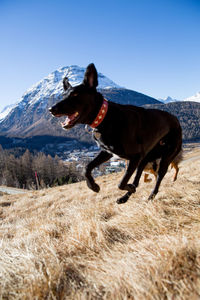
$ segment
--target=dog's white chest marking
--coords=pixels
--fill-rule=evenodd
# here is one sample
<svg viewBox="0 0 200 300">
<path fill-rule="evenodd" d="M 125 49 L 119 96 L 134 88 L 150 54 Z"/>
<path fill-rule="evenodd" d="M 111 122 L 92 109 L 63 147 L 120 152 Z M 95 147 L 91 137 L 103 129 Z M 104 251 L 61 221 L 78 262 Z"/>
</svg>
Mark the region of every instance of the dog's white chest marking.
<svg viewBox="0 0 200 300">
<path fill-rule="evenodd" d="M 93 132 L 93 133 L 95 140 L 99 140 L 101 137 L 101 133 L 100 133 L 96 131 Z"/>
<path fill-rule="evenodd" d="M 114 151 L 114 147 L 111 145 L 107 145 L 103 142 L 102 138 L 101 133 L 97 131 L 93 131 L 93 136 L 99 147 L 103 148 L 104 149 L 108 152 L 112 154 L 114 154 L 113 149 Z"/>
</svg>

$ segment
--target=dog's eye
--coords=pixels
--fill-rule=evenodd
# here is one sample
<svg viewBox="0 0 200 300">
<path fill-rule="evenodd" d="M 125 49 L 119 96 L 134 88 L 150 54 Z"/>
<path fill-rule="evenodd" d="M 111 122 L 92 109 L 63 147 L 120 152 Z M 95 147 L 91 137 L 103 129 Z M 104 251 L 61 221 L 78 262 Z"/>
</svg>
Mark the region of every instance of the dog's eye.
<svg viewBox="0 0 200 300">
<path fill-rule="evenodd" d="M 78 93 L 75 93 L 71 95 L 74 97 L 78 96 Z"/>
</svg>

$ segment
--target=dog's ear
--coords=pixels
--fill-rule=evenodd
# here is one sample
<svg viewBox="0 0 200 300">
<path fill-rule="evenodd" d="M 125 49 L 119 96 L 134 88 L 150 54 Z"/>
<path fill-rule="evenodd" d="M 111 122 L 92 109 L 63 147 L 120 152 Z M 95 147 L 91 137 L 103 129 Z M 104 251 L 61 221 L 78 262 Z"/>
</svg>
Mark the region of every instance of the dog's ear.
<svg viewBox="0 0 200 300">
<path fill-rule="evenodd" d="M 63 79 L 63 87 L 65 91 L 69 88 L 71 87 L 71 86 L 67 77 L 66 75 Z"/>
<path fill-rule="evenodd" d="M 88 65 L 85 72 L 84 77 L 83 83 L 88 86 L 92 88 L 96 88 L 98 85 L 98 76 L 97 71 L 94 64 L 92 63 Z"/>
</svg>

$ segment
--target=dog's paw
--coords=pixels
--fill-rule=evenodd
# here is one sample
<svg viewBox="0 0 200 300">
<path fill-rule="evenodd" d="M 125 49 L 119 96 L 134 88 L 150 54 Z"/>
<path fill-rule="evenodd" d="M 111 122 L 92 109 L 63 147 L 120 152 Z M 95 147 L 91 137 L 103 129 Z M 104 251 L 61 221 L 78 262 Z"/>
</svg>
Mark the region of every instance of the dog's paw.
<svg viewBox="0 0 200 300">
<path fill-rule="evenodd" d="M 101 190 L 100 189 L 99 185 L 94 182 L 92 183 L 88 181 L 87 182 L 87 186 L 92 190 L 97 193 Z"/>
<path fill-rule="evenodd" d="M 126 194 L 125 195 L 118 199 L 117 199 L 116 203 L 118 204 L 122 204 L 127 202 L 129 198 L 129 196 L 130 195 Z"/>
<path fill-rule="evenodd" d="M 152 193 L 151 194 L 148 199 L 149 201 L 154 199 L 156 195 L 157 194 Z"/>
<path fill-rule="evenodd" d="M 92 190 L 97 193 L 101 190 L 100 189 L 99 185 L 95 183 L 93 186 Z"/>
</svg>

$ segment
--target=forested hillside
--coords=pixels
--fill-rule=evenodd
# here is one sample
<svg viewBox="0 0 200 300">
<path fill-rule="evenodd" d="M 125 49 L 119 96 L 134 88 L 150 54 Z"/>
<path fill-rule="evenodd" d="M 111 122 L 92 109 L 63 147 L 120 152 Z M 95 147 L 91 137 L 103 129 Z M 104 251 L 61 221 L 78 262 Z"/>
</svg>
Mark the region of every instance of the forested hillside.
<svg viewBox="0 0 200 300">
<path fill-rule="evenodd" d="M 200 139 L 200 103 L 194 102 L 184 102 L 178 101 L 180 102 L 176 102 L 165 104 L 160 104 L 146 105 L 143 107 L 150 108 L 155 108 L 168 111 L 170 113 L 174 114 L 179 119 L 183 132 L 183 139 L 187 140 L 191 140 Z"/>
<path fill-rule="evenodd" d="M 65 163 L 57 157 L 53 158 L 49 155 L 44 155 L 46 154 L 40 152 L 36 154 L 32 154 L 27 150 L 21 157 L 16 157 L 12 154 L 0 148 L 0 185 L 4 185 L 12 187 L 22 188 L 29 189 L 36 189 L 38 188 L 37 184 L 41 188 L 69 183 L 76 182 L 83 178 L 76 170 L 76 166 L 72 163 L 68 164 Z"/>
</svg>

